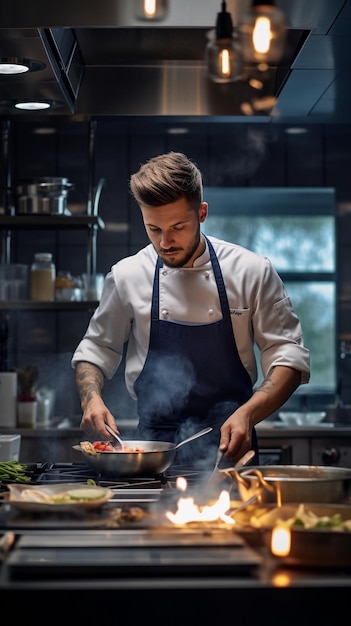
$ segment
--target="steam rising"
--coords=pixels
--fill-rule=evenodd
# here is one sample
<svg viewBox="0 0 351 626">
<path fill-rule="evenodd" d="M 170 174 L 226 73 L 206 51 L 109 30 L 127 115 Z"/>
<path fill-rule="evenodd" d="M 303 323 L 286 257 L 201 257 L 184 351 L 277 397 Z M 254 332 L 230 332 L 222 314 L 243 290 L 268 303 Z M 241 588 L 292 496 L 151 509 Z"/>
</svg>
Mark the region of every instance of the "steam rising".
<svg viewBox="0 0 351 626">
<path fill-rule="evenodd" d="M 160 417 L 164 420 L 170 420 L 174 422 L 175 416 L 186 406 L 190 392 L 195 383 L 195 377 L 192 364 L 183 356 L 167 355 L 154 362 L 152 371 L 148 370 L 147 375 L 144 376 L 142 388 L 138 394 L 138 401 L 144 413 L 150 417 Z M 156 393 L 150 393 L 150 388 L 154 389 L 157 384 Z"/>
</svg>

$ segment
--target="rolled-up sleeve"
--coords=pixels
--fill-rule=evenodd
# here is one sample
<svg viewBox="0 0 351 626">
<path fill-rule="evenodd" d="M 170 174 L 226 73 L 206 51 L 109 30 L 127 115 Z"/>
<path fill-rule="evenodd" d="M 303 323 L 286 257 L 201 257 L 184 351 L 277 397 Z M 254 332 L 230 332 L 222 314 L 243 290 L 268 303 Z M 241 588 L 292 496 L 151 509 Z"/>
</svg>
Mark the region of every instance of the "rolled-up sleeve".
<svg viewBox="0 0 351 626">
<path fill-rule="evenodd" d="M 122 359 L 124 346 L 129 336 L 131 322 L 126 307 L 122 305 L 119 295 L 117 291 L 112 271 L 107 274 L 100 302 L 91 319 L 87 330 L 77 347 L 73 355 L 71 363 L 74 368 L 79 361 L 90 362 L 99 367 L 103 372 L 107 379 L 111 379 L 114 375 Z"/>
</svg>

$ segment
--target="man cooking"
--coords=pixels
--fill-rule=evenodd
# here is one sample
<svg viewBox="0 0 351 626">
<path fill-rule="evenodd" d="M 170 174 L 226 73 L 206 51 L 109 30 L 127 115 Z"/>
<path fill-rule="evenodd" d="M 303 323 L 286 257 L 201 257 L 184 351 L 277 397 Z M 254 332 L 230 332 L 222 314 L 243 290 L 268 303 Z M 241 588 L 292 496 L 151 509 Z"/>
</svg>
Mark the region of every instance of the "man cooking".
<svg viewBox="0 0 351 626">
<path fill-rule="evenodd" d="M 122 360 L 124 345 L 127 344 L 125 374 L 127 390 L 137 402 L 138 424 L 135 439 L 178 442 L 205 426 L 212 426 L 214 431 L 181 448 L 189 458 L 213 464 L 218 447 L 223 451 L 226 464 L 232 465 L 251 448 L 257 452 L 251 463 L 259 465 L 258 448 L 255 426 L 282 406 L 299 386 L 309 381 L 309 351 L 304 347 L 302 330 L 283 283 L 268 259 L 235 244 L 204 235 L 200 228 L 208 213 L 208 205 L 203 199 L 202 175 L 197 166 L 182 153 L 170 152 L 150 159 L 130 178 L 130 190 L 140 208 L 150 244 L 135 254 L 117 262 L 107 274 L 100 302 L 72 359 L 82 410 L 81 429 L 94 439 L 109 439 L 105 423 L 119 433 L 115 419 L 103 401 L 104 378 L 112 379 Z M 253 344 L 258 345 L 264 380 L 255 390 L 257 370 Z"/>
</svg>

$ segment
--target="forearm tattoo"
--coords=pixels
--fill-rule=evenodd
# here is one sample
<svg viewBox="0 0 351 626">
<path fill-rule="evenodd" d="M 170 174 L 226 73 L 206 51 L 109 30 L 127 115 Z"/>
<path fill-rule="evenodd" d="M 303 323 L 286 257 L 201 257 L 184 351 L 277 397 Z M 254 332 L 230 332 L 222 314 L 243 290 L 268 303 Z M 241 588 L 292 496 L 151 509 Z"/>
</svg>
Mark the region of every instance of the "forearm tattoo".
<svg viewBox="0 0 351 626">
<path fill-rule="evenodd" d="M 99 368 L 88 363 L 80 362 L 76 368 L 76 382 L 78 391 L 81 401 L 82 407 L 86 406 L 86 405 L 92 397 L 93 392 L 94 392 L 101 396 L 104 385 L 104 376 L 102 372 Z"/>
<path fill-rule="evenodd" d="M 262 382 L 257 389 L 257 391 L 260 391 L 265 393 L 269 393 L 275 385 L 271 378 L 275 368 L 273 368 Z"/>
</svg>

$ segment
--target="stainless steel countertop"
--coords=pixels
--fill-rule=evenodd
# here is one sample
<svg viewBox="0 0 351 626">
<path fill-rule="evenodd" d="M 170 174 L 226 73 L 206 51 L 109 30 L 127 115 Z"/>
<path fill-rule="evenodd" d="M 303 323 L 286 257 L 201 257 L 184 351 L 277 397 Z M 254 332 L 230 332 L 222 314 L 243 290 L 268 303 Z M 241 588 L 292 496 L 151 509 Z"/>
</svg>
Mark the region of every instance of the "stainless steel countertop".
<svg viewBox="0 0 351 626">
<path fill-rule="evenodd" d="M 264 421 L 256 426 L 257 433 L 259 438 L 288 438 L 293 437 L 304 438 L 319 437 L 323 438 L 346 437 L 351 437 L 351 424 L 335 424 L 327 422 L 313 426 L 294 426 L 282 424 L 281 422 L 275 421 Z"/>
<path fill-rule="evenodd" d="M 286 426 L 276 422 L 262 422 L 256 427 L 259 438 L 279 438 L 298 437 L 302 438 L 311 437 L 327 437 L 343 436 L 347 437 L 351 436 L 351 425 L 343 424 L 323 426 L 319 425 L 315 426 Z M 0 434 L 20 434 L 24 437 L 35 438 L 45 435 L 54 435 L 59 438 L 67 437 L 67 435 L 78 435 L 82 436 L 82 432 L 78 425 L 72 425 L 68 419 L 59 421 L 54 424 L 42 425 L 31 428 L 0 428 Z M 119 429 L 130 431 L 134 430 L 136 423 L 129 421 L 118 421 Z"/>
</svg>

